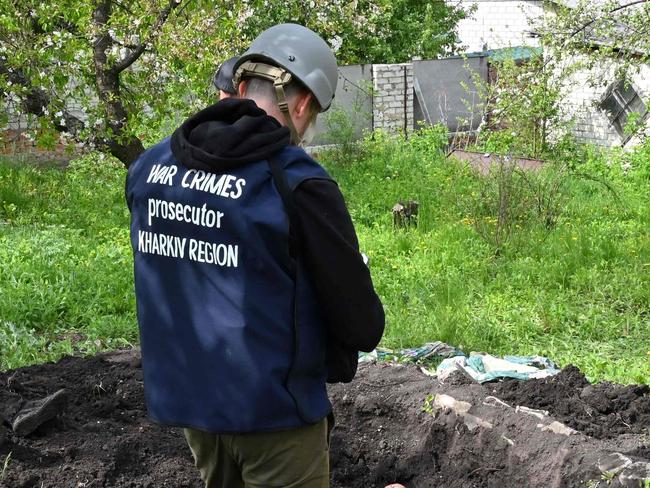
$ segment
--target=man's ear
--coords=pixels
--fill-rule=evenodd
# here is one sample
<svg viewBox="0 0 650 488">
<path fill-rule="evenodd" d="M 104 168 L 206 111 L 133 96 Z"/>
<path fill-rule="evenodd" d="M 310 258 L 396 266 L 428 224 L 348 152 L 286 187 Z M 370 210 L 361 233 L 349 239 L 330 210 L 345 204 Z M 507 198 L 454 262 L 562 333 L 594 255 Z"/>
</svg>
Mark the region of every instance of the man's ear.
<svg viewBox="0 0 650 488">
<path fill-rule="evenodd" d="M 249 80 L 242 80 L 239 84 L 237 90 L 238 88 L 238 93 L 240 98 L 244 98 L 245 97 L 248 81 Z"/>
<path fill-rule="evenodd" d="M 312 101 L 315 98 L 311 92 L 305 92 L 299 96 L 296 104 L 294 110 L 296 117 L 301 118 L 310 115 L 310 108 Z"/>
</svg>

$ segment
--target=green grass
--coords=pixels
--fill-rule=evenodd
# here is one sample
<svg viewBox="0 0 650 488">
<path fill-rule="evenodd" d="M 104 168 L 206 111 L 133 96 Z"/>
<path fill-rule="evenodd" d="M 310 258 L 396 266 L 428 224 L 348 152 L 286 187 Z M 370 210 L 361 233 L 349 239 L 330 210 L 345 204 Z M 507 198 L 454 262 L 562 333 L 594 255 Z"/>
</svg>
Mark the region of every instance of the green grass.
<svg viewBox="0 0 650 488">
<path fill-rule="evenodd" d="M 650 203 L 647 153 L 635 153 L 633 170 L 624 175 L 600 156 L 580 165 L 580 170 L 606 179 L 617 192 L 617 198 L 601 184 L 565 174 L 561 216 L 551 231 L 530 215 L 515 224 L 511 240 L 496 255 L 493 243 L 479 235 L 471 223 L 481 219 L 491 222 L 479 202 L 484 180 L 458 163 L 446 160 L 436 151 L 434 137 L 426 133 L 407 143 L 389 140 L 377 133 L 356 152 L 322 154 L 322 161 L 338 181 L 353 216 L 363 251 L 370 256 L 374 283 L 386 307 L 387 327 L 382 344 L 390 348 L 413 346 L 441 339 L 465 349 L 501 354 L 543 354 L 563 364 L 576 364 L 593 380 L 650 383 Z M 121 167 L 88 159 L 67 170 L 37 170 L 0 161 L 0 235 L 0 370 L 48 360 L 77 351 L 85 353 L 137 342 L 127 213 L 123 200 L 124 171 Z M 390 210 L 400 198 L 420 201 L 418 227 L 394 230 Z"/>
<path fill-rule="evenodd" d="M 135 324 L 131 253 L 128 238 L 128 217 L 123 198 L 124 171 L 119 166 L 82 161 L 65 171 L 58 169 L 37 169 L 4 161 L 0 165 L 0 323 L 0 370 L 58 358 L 76 351 L 87 353 L 137 342 L 138 333 Z"/>
</svg>

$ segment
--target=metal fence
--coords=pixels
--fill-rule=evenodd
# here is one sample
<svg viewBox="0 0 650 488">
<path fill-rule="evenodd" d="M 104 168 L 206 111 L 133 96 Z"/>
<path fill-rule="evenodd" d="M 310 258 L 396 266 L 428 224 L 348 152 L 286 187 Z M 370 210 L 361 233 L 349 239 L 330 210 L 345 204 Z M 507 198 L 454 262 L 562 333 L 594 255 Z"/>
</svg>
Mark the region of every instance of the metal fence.
<svg viewBox="0 0 650 488">
<path fill-rule="evenodd" d="M 446 59 L 418 61 L 413 62 L 415 100 L 414 105 L 414 119 L 416 126 L 423 121 L 432 124 L 442 123 L 448 127 L 451 132 L 459 132 L 477 129 L 481 121 L 483 102 L 476 84 L 476 78 L 487 82 L 488 70 L 488 59 L 485 55 L 466 58 L 455 57 Z"/>
<path fill-rule="evenodd" d="M 372 129 L 372 65 L 351 65 L 340 67 L 338 83 L 334 101 L 331 108 L 317 119 L 317 135 L 311 145 L 322 145 L 349 142 L 361 138 L 363 131 Z"/>
</svg>

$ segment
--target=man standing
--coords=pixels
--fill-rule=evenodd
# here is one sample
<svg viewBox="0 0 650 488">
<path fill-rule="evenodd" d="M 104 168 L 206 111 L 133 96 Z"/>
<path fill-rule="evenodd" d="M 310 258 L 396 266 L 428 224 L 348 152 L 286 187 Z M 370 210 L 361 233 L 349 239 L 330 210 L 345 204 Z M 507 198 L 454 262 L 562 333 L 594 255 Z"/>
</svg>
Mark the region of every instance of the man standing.
<svg viewBox="0 0 650 488">
<path fill-rule="evenodd" d="M 317 114 L 330 107 L 338 80 L 335 56 L 324 41 L 312 31 L 296 24 L 281 24 L 264 31 L 234 65 L 235 81 L 240 97 L 223 100 L 191 117 L 167 139 L 145 152 L 129 169 L 126 192 L 132 216 L 131 231 L 146 399 L 150 417 L 160 423 L 182 427 L 207 488 L 265 487 L 318 488 L 329 486 L 329 437 L 331 406 L 326 394 L 326 381 L 350 381 L 356 367 L 356 350 L 370 351 L 378 344 L 384 329 L 384 313 L 359 250 L 352 222 L 338 187 L 324 169 L 297 145 L 311 133 Z"/>
</svg>

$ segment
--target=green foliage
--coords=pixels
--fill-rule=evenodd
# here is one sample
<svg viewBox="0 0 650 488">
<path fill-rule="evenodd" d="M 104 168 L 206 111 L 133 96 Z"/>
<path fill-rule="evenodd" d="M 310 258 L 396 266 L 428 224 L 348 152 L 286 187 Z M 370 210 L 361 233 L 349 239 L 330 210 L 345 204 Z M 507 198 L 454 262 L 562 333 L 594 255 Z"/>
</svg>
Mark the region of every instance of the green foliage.
<svg viewBox="0 0 650 488">
<path fill-rule="evenodd" d="M 620 75 L 628 70 L 637 71 L 641 65 L 650 61 L 650 25 L 648 21 L 650 14 L 650 2 L 645 1 L 615 2 L 601 2 L 593 0 L 583 0 L 569 8 L 558 4 L 554 6 L 554 15 L 546 17 L 539 30 L 543 35 L 543 43 L 551 49 L 557 59 L 584 53 L 587 47 L 592 48 L 589 56 L 594 61 L 615 60 L 619 67 Z"/>
<path fill-rule="evenodd" d="M 430 57 L 454 50 L 456 22 L 464 16 L 462 8 L 443 2 L 368 0 L 341 3 L 337 0 L 269 2 L 261 0 L 205 1 L 133 0 L 126 7 L 118 2 L 10 0 L 0 0 L 0 92 L 12 113 L 30 114 L 31 135 L 49 147 L 59 142 L 58 131 L 63 131 L 63 141 L 95 146 L 106 152 L 105 139 L 124 145 L 135 139 L 148 145 L 167 135 L 184 117 L 217 100 L 210 82 L 214 69 L 228 57 L 241 53 L 262 30 L 280 22 L 297 22 L 312 28 L 326 39 L 336 52 L 340 64 L 405 61 L 416 55 Z M 97 12 L 107 5 L 107 21 L 99 21 Z M 136 60 L 127 67 L 120 67 L 132 57 Z"/>
<path fill-rule="evenodd" d="M 480 236 L 493 248 L 496 257 L 512 247 L 527 246 L 533 234 L 543 235 L 552 232 L 561 216 L 565 201 L 570 175 L 567 174 L 567 165 L 547 163 L 542 170 L 535 172 L 519 168 L 513 158 L 506 156 L 493 158 L 493 165 L 486 175 L 475 173 L 474 178 L 478 180 L 475 191 L 466 200 L 466 222 L 472 225 Z"/>
<path fill-rule="evenodd" d="M 434 57 L 446 52 L 453 52 L 456 42 L 456 25 L 466 14 L 462 8 L 443 1 L 425 2 L 417 0 L 365 0 L 349 2 L 288 0 L 284 2 L 263 2 L 259 1 L 245 2 L 252 13 L 242 29 L 244 36 L 251 38 L 266 28 L 278 23 L 291 21 L 307 26 L 326 38 L 337 52 L 337 58 L 341 64 L 406 62 L 415 56 Z"/>
<path fill-rule="evenodd" d="M 561 110 L 564 80 L 571 74 L 575 67 L 560 66 L 551 58 L 535 53 L 531 59 L 523 61 L 514 60 L 514 52 L 505 54 L 504 59 L 492 62 L 493 72 L 491 81 L 484 81 L 476 73 L 473 79 L 482 100 L 487 100 L 481 109 L 484 114 L 484 121 L 476 143 L 482 151 L 504 155 L 513 154 L 535 158 L 546 158 L 555 151 L 554 143 L 565 140 L 570 128 Z"/>
<path fill-rule="evenodd" d="M 515 224 L 512 240 L 497 257 L 492 244 L 478 233 L 470 212 L 487 181 L 465 165 L 443 158 L 444 130 L 433 128 L 414 134 L 408 141 L 378 133 L 358 144 L 357 151 L 346 159 L 339 153 L 324 153 L 321 159 L 340 184 L 356 226 L 362 250 L 370 256 L 373 280 L 386 308 L 387 326 L 382 345 L 394 348 L 415 346 L 431 340 L 443 340 L 462 348 L 500 354 L 544 354 L 563 364 L 575 363 L 594 380 L 646 383 L 650 382 L 650 341 L 647 328 L 650 312 L 650 198 L 648 194 L 647 145 L 634 152 L 609 153 L 586 148 L 563 174 L 562 209 L 550 230 L 540 219 L 533 204 Z M 42 170 L 0 163 L 0 208 L 11 209 L 0 212 L 0 344 L 2 369 L 58 358 L 63 354 L 88 353 L 137 341 L 127 212 L 123 201 L 123 174 L 114 163 L 99 162 L 94 154 L 64 170 Z M 394 230 L 390 209 L 399 199 L 420 201 L 419 225 Z M 553 178 L 543 173 L 538 176 L 526 175 L 536 185 Z M 593 179 L 583 178 L 579 173 L 592 173 Z"/>
<path fill-rule="evenodd" d="M 411 134 L 409 142 L 410 146 L 418 152 L 428 154 L 435 154 L 438 152 L 444 151 L 447 149 L 449 138 L 449 133 L 447 127 L 442 124 L 433 125 L 433 126 L 423 122 L 418 128 L 418 129 Z"/>
<path fill-rule="evenodd" d="M 434 406 L 433 404 L 435 399 L 435 395 L 430 394 L 425 397 L 424 404 L 422 408 L 422 412 L 430 414 L 434 414 L 435 413 Z"/>
</svg>

